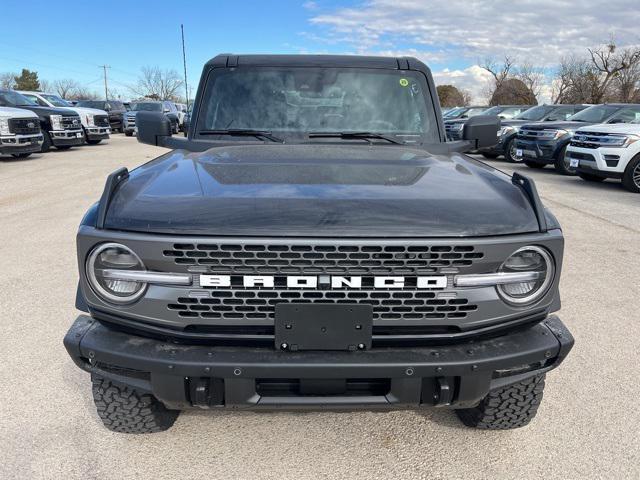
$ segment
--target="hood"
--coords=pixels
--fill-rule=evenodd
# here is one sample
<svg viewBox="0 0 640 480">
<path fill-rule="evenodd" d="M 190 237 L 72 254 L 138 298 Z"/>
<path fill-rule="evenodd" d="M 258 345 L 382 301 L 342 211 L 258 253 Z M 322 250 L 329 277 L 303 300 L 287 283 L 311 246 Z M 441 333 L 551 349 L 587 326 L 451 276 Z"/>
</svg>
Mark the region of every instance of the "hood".
<svg viewBox="0 0 640 480">
<path fill-rule="evenodd" d="M 101 115 L 106 116 L 108 115 L 106 111 L 98 109 L 93 108 L 81 107 L 66 107 L 65 110 L 73 111 L 82 117 L 88 114 L 96 115 Z"/>
<path fill-rule="evenodd" d="M 52 115 L 70 116 L 77 115 L 75 112 L 71 112 L 68 108 L 64 107 L 55 107 L 33 106 L 29 105 L 29 106 L 20 107 L 31 111 L 35 113 L 39 116 L 46 117 Z"/>
<path fill-rule="evenodd" d="M 0 117 L 5 118 L 37 118 L 37 115 L 31 111 L 20 108 L 6 107 L 0 107 Z"/>
<path fill-rule="evenodd" d="M 463 155 L 433 155 L 421 150 L 397 146 L 363 145 L 266 145 L 217 147 L 198 153 L 176 150 L 132 171 L 113 196 L 105 220 L 105 228 L 143 232 L 205 235 L 349 237 L 442 237 L 481 236 L 535 232 L 539 230 L 536 217 L 524 193 L 505 174 Z"/>
<path fill-rule="evenodd" d="M 533 130 L 554 129 L 562 129 L 572 131 L 584 126 L 591 125 L 590 123 L 584 122 L 558 121 L 557 122 L 544 121 L 540 122 L 528 123 L 521 127 Z"/>
<path fill-rule="evenodd" d="M 602 124 L 592 125 L 578 129 L 579 132 L 589 132 L 608 133 L 629 134 L 633 134 L 637 135 L 640 134 L 640 124 Z"/>
</svg>

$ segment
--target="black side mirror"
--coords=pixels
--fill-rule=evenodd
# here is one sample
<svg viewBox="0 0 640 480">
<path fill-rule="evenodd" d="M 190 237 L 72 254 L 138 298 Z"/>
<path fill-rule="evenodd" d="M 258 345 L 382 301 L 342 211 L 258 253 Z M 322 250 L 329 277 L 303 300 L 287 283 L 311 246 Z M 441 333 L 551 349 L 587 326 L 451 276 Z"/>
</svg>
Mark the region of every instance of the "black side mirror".
<svg viewBox="0 0 640 480">
<path fill-rule="evenodd" d="M 141 111 L 136 114 L 137 137 L 139 142 L 162 147 L 165 143 L 166 138 L 170 138 L 172 133 L 171 122 L 164 114 L 160 112 Z"/>
<path fill-rule="evenodd" d="M 463 140 L 467 140 L 475 143 L 475 148 L 489 147 L 495 145 L 498 141 L 497 134 L 501 126 L 501 121 L 498 116 L 488 115 L 478 115 L 469 119 L 465 124 L 463 128 Z"/>
</svg>

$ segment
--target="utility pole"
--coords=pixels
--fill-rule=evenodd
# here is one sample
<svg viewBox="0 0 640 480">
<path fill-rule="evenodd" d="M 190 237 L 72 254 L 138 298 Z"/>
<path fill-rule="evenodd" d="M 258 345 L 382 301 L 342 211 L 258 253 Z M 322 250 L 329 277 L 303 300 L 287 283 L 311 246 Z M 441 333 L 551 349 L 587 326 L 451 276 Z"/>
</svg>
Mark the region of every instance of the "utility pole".
<svg viewBox="0 0 640 480">
<path fill-rule="evenodd" d="M 108 101 L 108 92 L 107 73 L 107 68 L 111 68 L 110 67 L 109 65 L 102 65 L 101 68 L 103 68 L 104 74 L 104 79 L 105 97 L 105 101 Z"/>
<path fill-rule="evenodd" d="M 181 24 L 182 47 L 183 53 L 184 78 L 185 85 L 186 99 L 187 111 L 189 111 L 189 93 L 187 81 L 187 77 L 186 56 L 185 50 L 184 31 L 183 24 Z"/>
</svg>

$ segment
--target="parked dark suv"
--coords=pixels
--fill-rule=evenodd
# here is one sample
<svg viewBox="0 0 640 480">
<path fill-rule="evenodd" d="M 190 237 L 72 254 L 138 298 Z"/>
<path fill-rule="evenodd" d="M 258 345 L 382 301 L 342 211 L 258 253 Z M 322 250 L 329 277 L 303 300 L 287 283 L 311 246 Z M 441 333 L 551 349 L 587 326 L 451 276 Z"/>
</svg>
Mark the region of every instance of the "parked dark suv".
<svg viewBox="0 0 640 480">
<path fill-rule="evenodd" d="M 517 134 L 522 125 L 533 122 L 541 122 L 562 121 L 566 120 L 576 113 L 588 107 L 590 105 L 541 105 L 530 108 L 511 119 L 502 120 L 501 124 L 501 128 L 498 135 L 498 143 L 494 146 L 479 150 L 487 158 L 496 158 L 500 155 L 504 155 L 506 160 L 510 162 L 522 162 L 522 157 L 516 155 L 516 147 L 515 143 Z"/>
<path fill-rule="evenodd" d="M 613 123 L 628 123 L 634 120 L 640 111 L 640 104 L 604 104 L 589 107 L 568 118 L 567 121 L 526 124 L 521 126 L 516 138 L 516 155 L 523 158 L 524 163 L 529 167 L 539 169 L 549 164 L 553 164 L 558 172 L 565 175 L 576 175 L 576 169 L 570 166 L 570 159 L 566 158 L 565 153 L 576 129 L 593 124 Z"/>
<path fill-rule="evenodd" d="M 26 109 L 31 111 L 38 116 L 43 137 L 40 152 L 46 152 L 53 146 L 61 150 L 67 149 L 84 143 L 84 133 L 79 115 L 69 109 L 40 106 L 34 101 L 15 91 L 0 89 L 0 106 Z"/>
<path fill-rule="evenodd" d="M 91 373 L 93 395 L 98 415 L 109 430 L 132 433 L 155 432 L 169 428 L 183 409 L 390 409 L 454 408 L 467 426 L 486 429 L 505 429 L 523 426 L 533 418 L 542 399 L 545 374 L 563 361 L 574 340 L 555 312 L 560 308 L 559 285 L 564 243 L 560 224 L 542 204 L 533 182 L 522 175 L 503 173 L 460 153 L 495 143 L 500 118 L 482 115 L 469 119 L 460 142 L 446 142 L 435 85 L 429 68 L 415 58 L 302 55 L 219 55 L 204 66 L 187 138 L 171 135 L 172 123 L 162 111 L 139 111 L 136 117 L 139 142 L 172 149 L 132 171 L 121 168 L 108 177 L 101 199 L 87 211 L 76 236 L 79 283 L 76 304 L 81 311 L 63 341 L 76 365 Z"/>
<path fill-rule="evenodd" d="M 502 119 L 510 119 L 529 108 L 531 106 L 521 105 L 499 105 L 497 106 L 490 107 L 480 112 L 479 114 L 486 115 L 496 115 Z M 474 111 L 469 111 L 464 115 L 455 119 L 445 119 L 445 128 L 447 133 L 447 137 L 451 140 L 459 140 L 462 135 L 462 131 L 467 120 L 477 113 Z"/>
<path fill-rule="evenodd" d="M 122 132 L 124 116 L 127 110 L 123 102 L 115 100 L 102 101 L 100 100 L 80 100 L 75 106 L 80 107 L 84 107 L 100 109 L 106 111 L 109 116 L 109 122 L 112 132 L 118 131 Z"/>
<path fill-rule="evenodd" d="M 131 110 L 127 112 L 124 117 L 123 131 L 126 136 L 132 136 L 136 131 L 136 117 L 139 112 L 144 111 L 160 112 L 164 114 L 170 122 L 172 133 L 178 133 L 180 127 L 177 107 L 172 101 L 142 101 L 140 102 L 133 102 L 131 105 Z"/>
</svg>

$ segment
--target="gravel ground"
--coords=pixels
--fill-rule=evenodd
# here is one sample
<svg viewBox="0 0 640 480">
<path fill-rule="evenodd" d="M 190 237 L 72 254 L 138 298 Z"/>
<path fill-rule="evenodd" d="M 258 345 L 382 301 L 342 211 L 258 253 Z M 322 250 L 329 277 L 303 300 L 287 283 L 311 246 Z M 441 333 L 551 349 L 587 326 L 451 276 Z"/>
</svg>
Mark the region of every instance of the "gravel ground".
<svg viewBox="0 0 640 480">
<path fill-rule="evenodd" d="M 640 478 L 639 354 L 640 320 L 640 196 L 625 192 L 618 183 L 591 185 L 577 178 L 563 178 L 550 171 L 534 171 L 523 166 L 514 168 L 535 178 L 543 200 L 561 220 L 566 236 L 566 252 L 562 283 L 563 308 L 560 314 L 577 339 L 575 348 L 563 366 L 548 375 L 545 397 L 537 418 L 527 428 L 506 432 L 483 432 L 463 428 L 451 411 L 372 413 L 183 413 L 170 431 L 154 435 L 129 436 L 108 432 L 100 423 L 91 401 L 89 376 L 74 365 L 62 347 L 62 339 L 76 312 L 73 305 L 77 275 L 73 237 L 84 210 L 99 197 L 106 175 L 121 165 L 131 168 L 160 154 L 163 150 L 139 144 L 132 138 L 116 135 L 106 144 L 38 155 L 22 161 L 0 161 L 0 240 L 3 247 L 0 263 L 0 302 L 3 332 L 0 338 L 0 440 L 0 478 L 119 478 L 317 479 L 354 477 L 395 479 L 452 478 Z M 493 161 L 496 168 L 514 170 L 508 163 Z"/>
</svg>

